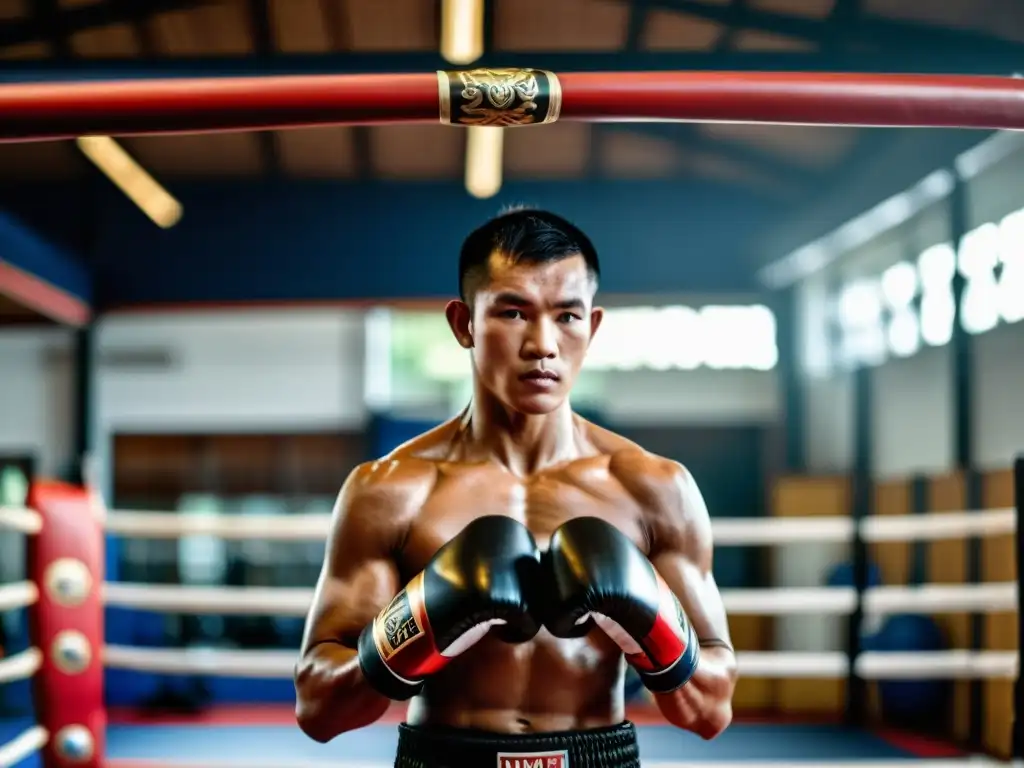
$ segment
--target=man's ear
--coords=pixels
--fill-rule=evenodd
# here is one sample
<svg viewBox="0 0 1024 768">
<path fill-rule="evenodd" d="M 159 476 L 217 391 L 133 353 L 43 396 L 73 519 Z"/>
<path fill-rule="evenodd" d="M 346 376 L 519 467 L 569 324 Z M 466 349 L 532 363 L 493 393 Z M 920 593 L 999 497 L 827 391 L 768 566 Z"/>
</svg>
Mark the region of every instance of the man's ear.
<svg viewBox="0 0 1024 768">
<path fill-rule="evenodd" d="M 463 348 L 468 349 L 473 348 L 472 329 L 472 312 L 468 305 L 460 300 L 452 300 L 446 305 L 445 316 L 456 340 Z"/>
<path fill-rule="evenodd" d="M 596 334 L 603 320 L 605 312 L 602 307 L 595 307 L 591 309 L 590 320 L 591 328 L 590 335 L 592 340 Z"/>
</svg>

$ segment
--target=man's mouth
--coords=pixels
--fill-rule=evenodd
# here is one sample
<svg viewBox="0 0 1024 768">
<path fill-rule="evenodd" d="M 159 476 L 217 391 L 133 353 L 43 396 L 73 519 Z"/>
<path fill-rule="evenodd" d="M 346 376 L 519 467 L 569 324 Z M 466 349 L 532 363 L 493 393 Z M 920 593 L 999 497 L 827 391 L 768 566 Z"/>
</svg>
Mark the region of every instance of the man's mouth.
<svg viewBox="0 0 1024 768">
<path fill-rule="evenodd" d="M 519 376 L 523 380 L 546 380 L 557 381 L 560 377 L 554 371 L 546 370 L 534 370 Z"/>
</svg>

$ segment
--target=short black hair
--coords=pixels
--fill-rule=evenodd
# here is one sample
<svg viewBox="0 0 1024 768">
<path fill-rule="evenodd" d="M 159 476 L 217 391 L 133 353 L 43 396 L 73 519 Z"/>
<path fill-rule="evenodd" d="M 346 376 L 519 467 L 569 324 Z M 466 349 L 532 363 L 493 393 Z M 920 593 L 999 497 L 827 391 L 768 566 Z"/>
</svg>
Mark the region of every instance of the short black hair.
<svg viewBox="0 0 1024 768">
<path fill-rule="evenodd" d="M 497 251 L 515 262 L 541 263 L 555 261 L 579 255 L 583 257 L 590 275 L 596 285 L 600 277 L 600 267 L 597 252 L 591 241 L 580 229 L 564 218 L 544 210 L 526 207 L 514 207 L 503 211 L 474 230 L 466 237 L 461 248 L 459 264 L 459 294 L 462 301 L 467 301 L 476 288 L 473 284 L 486 277 L 491 255 Z"/>
</svg>

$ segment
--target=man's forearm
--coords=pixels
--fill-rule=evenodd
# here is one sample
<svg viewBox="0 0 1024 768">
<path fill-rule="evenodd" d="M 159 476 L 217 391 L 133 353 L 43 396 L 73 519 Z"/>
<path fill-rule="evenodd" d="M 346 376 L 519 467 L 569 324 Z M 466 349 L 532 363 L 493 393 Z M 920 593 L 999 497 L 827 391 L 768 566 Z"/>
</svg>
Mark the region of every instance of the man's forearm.
<svg viewBox="0 0 1024 768">
<path fill-rule="evenodd" d="M 359 666 L 356 651 L 335 643 L 321 643 L 308 651 L 296 667 L 295 684 L 297 697 L 296 714 L 299 727 L 314 740 L 325 743 L 338 735 L 373 723 L 385 714 L 391 703 L 389 699 L 376 692 L 366 681 Z"/>
<path fill-rule="evenodd" d="M 696 733 L 707 740 L 713 738 L 725 730 L 732 720 L 732 697 L 737 676 L 735 653 L 727 646 L 702 644 L 701 655 L 697 668 L 688 683 L 678 690 L 664 694 L 655 694 L 654 698 L 661 712 L 670 723 L 680 728 Z"/>
</svg>

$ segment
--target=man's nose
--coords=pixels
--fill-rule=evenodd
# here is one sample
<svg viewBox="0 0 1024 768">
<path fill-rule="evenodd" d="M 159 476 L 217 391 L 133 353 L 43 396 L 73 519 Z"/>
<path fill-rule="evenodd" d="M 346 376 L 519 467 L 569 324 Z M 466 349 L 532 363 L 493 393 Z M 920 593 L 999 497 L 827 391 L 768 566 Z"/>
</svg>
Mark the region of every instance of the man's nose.
<svg viewBox="0 0 1024 768">
<path fill-rule="evenodd" d="M 529 359 L 547 359 L 556 357 L 558 349 L 555 330 L 550 320 L 540 319 L 529 324 L 529 329 L 523 347 L 523 355 Z"/>
</svg>

